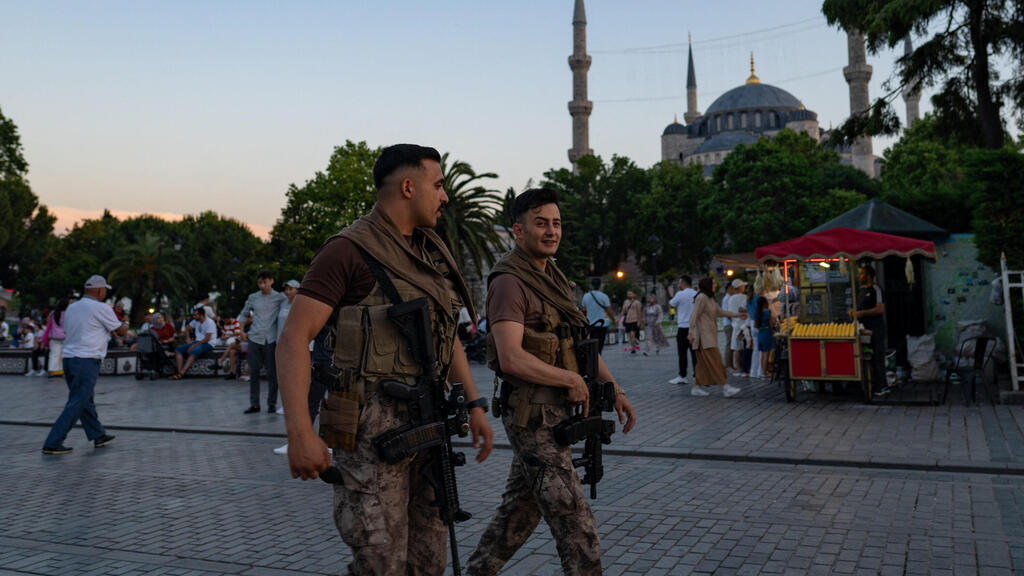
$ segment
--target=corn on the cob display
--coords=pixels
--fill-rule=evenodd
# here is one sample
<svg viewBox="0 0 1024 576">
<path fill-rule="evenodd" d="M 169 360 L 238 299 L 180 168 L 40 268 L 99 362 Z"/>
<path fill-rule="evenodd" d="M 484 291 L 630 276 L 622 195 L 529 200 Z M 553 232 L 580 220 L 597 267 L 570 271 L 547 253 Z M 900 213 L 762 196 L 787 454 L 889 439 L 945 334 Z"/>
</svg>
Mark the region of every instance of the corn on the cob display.
<svg viewBox="0 0 1024 576">
<path fill-rule="evenodd" d="M 792 336 L 798 338 L 854 338 L 856 334 L 856 328 L 854 323 L 836 323 L 838 322 L 815 324 L 802 324 L 794 318 L 790 317 L 788 321 L 783 323 L 781 328 L 784 333 L 788 333 Z"/>
</svg>

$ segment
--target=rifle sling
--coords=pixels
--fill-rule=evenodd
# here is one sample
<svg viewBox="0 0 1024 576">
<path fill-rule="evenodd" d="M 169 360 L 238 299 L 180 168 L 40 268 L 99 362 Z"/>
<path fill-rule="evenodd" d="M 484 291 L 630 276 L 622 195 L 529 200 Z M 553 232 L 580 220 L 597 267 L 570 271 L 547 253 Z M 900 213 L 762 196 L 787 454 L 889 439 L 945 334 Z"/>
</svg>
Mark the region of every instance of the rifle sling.
<svg viewBox="0 0 1024 576">
<path fill-rule="evenodd" d="M 363 248 L 357 245 L 358 249 L 369 269 L 389 300 L 394 305 L 398 305 L 404 303 L 393 283 L 381 263 Z"/>
</svg>

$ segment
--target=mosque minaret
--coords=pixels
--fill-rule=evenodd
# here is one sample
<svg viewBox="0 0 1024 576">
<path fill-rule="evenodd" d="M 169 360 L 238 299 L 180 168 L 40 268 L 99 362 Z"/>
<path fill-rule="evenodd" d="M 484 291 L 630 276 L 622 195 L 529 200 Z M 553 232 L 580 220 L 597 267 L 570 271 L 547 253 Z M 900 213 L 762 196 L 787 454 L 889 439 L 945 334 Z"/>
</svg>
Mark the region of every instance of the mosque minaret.
<svg viewBox="0 0 1024 576">
<path fill-rule="evenodd" d="M 586 19 L 584 5 L 584 0 L 575 0 L 573 19 L 573 52 L 568 61 L 573 74 L 573 100 L 568 103 L 569 111 L 572 117 L 572 140 L 573 146 L 568 152 L 569 160 L 574 166 L 580 157 L 593 153 L 589 146 L 589 118 L 593 105 L 587 98 L 587 74 L 591 64 L 591 58 L 586 52 Z"/>
</svg>

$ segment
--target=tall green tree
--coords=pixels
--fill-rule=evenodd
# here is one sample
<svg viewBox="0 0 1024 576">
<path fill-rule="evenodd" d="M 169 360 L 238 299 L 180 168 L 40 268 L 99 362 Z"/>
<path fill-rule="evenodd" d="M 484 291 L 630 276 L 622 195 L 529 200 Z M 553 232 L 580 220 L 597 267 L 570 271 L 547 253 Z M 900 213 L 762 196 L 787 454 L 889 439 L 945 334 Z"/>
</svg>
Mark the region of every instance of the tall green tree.
<svg viewBox="0 0 1024 576">
<path fill-rule="evenodd" d="M 169 246 L 163 246 L 161 237 L 154 232 L 143 233 L 137 241 L 119 248 L 113 257 L 105 263 L 104 270 L 109 282 L 118 289 L 119 294 L 126 295 L 132 299 L 131 320 L 133 325 L 139 325 L 149 305 L 160 294 L 171 298 L 192 296 L 190 288 L 194 282 L 185 265 L 185 261 L 180 254 Z"/>
<path fill-rule="evenodd" d="M 505 249 L 501 235 L 494 229 L 502 210 L 502 198 L 498 191 L 486 187 L 481 181 L 498 178 L 496 173 L 477 174 L 469 164 L 463 161 L 449 162 L 449 154 L 445 153 L 441 159 L 441 168 L 444 179 L 444 185 L 449 201 L 442 209 L 441 217 L 434 229 L 444 241 L 451 252 L 460 270 L 479 274 L 485 262 L 489 267 L 495 260 L 495 253 Z"/>
<path fill-rule="evenodd" d="M 971 189 L 965 185 L 964 170 L 964 157 L 968 149 L 953 138 L 941 135 L 936 130 L 936 118 L 928 114 L 905 132 L 901 139 L 885 152 L 885 168 L 881 175 L 882 198 L 893 205 L 909 212 L 951 232 L 971 232 L 974 206 Z"/>
<path fill-rule="evenodd" d="M 37 197 L 32 191 L 27 180 L 28 164 L 25 159 L 18 129 L 13 120 L 7 118 L 0 109 L 0 284 L 21 289 L 18 277 L 31 278 L 36 271 L 36 265 L 44 254 L 56 220 L 44 205 L 40 205 Z"/>
<path fill-rule="evenodd" d="M 964 175 L 965 181 L 973 193 L 972 199 L 976 206 L 974 214 L 977 246 L 980 261 L 996 270 L 1000 269 L 1000 255 L 1005 252 L 1009 268 L 1019 270 L 1024 268 L 1024 155 L 1017 151 L 1007 148 L 995 151 L 973 150 L 965 155 Z"/>
<path fill-rule="evenodd" d="M 877 53 L 884 47 L 895 48 L 912 35 L 918 37 L 914 51 L 896 60 L 898 77 L 886 85 L 891 91 L 874 103 L 870 115 L 852 118 L 840 131 L 847 137 L 857 134 L 895 134 L 900 126 L 891 105 L 903 87 L 919 82 L 923 87 L 940 86 L 933 102 L 943 130 L 984 148 L 995 149 L 1002 147 L 1006 139 L 1002 111 L 1009 102 L 1019 121 L 1024 120 L 1024 5 L 1020 0 L 824 0 L 822 9 L 829 23 L 848 31 L 857 30 L 864 32 L 869 52 Z M 1011 68 L 1005 81 L 999 74 L 1000 62 Z"/>
<path fill-rule="evenodd" d="M 673 269 L 677 275 L 699 270 L 702 263 L 703 248 L 706 244 L 703 232 L 707 227 L 698 209 L 700 199 L 707 195 L 710 186 L 699 164 L 681 165 L 672 161 L 663 161 L 649 169 L 650 189 L 636 197 L 636 216 L 630 227 L 637 257 L 642 260 L 645 270 L 649 273 L 660 273 Z"/>
<path fill-rule="evenodd" d="M 192 280 L 188 303 L 193 303 L 213 292 L 220 294 L 217 300 L 218 313 L 230 315 L 240 310 L 248 294 L 256 290 L 256 275 L 261 268 L 267 268 L 277 273 L 277 289 L 290 277 L 278 267 L 260 239 L 242 222 L 209 211 L 196 215 L 185 216 L 175 227 L 182 241 L 181 255 Z"/>
<path fill-rule="evenodd" d="M 647 192 L 650 187 L 649 174 L 628 158 L 615 155 L 607 165 L 600 157 L 589 155 L 578 159 L 575 172 L 565 168 L 546 171 L 542 185 L 556 190 L 560 193 L 563 236 L 558 256 L 560 266 L 570 278 L 580 281 L 593 276 L 604 276 L 624 260 L 633 248 L 629 241 L 636 236 L 629 228 L 636 214 L 635 198 Z"/>
<path fill-rule="evenodd" d="M 373 166 L 380 153 L 380 148 L 370 148 L 364 140 L 356 143 L 346 139 L 345 145 L 334 148 L 325 170 L 316 172 L 313 177 L 300 187 L 292 183 L 286 194 L 286 205 L 272 230 L 270 245 L 273 256 L 278 262 L 284 276 L 301 278 L 314 255 L 324 241 L 358 218 L 369 213 L 376 200 L 376 191 L 372 175 Z"/>
<path fill-rule="evenodd" d="M 713 172 L 711 191 L 700 202 L 700 211 L 708 227 L 707 238 L 712 249 L 739 252 L 754 250 L 757 246 L 798 236 L 856 206 L 878 192 L 874 181 L 858 179 L 855 168 L 840 165 L 838 154 L 830 148 L 822 146 L 804 133 L 797 133 L 787 129 L 772 138 L 763 138 L 752 145 L 738 145 Z M 859 190 L 848 190 L 838 187 L 845 184 L 864 186 Z"/>
</svg>

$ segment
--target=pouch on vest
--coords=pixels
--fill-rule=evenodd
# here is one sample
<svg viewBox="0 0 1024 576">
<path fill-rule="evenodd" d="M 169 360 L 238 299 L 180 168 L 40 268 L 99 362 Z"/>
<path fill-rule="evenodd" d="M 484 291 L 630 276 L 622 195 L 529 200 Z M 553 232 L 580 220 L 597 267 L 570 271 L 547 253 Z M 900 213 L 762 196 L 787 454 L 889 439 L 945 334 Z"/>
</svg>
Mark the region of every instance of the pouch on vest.
<svg viewBox="0 0 1024 576">
<path fill-rule="evenodd" d="M 339 368 L 358 368 L 362 364 L 364 349 L 364 341 L 365 337 L 363 330 L 362 309 L 357 307 L 344 307 L 339 309 L 336 324 L 336 334 L 343 335 L 344 341 L 336 340 L 334 349 L 333 364 Z"/>
<path fill-rule="evenodd" d="M 329 448 L 350 451 L 355 450 L 359 416 L 359 396 L 353 392 L 332 392 L 321 402 L 319 434 Z"/>
</svg>

